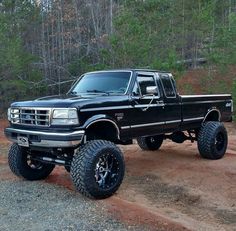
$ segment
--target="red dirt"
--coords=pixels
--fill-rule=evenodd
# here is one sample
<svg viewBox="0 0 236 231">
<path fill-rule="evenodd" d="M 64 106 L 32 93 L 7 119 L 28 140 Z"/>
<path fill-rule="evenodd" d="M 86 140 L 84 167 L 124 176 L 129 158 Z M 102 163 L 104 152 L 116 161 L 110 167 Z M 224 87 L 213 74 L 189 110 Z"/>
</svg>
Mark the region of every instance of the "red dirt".
<svg viewBox="0 0 236 231">
<path fill-rule="evenodd" d="M 9 143 L 6 139 L 4 135 L 4 127 L 5 129 L 8 125 L 8 121 L 4 120 L 0 120 L 0 144 L 5 144 Z"/>
<path fill-rule="evenodd" d="M 108 211 L 114 216 L 120 220 L 121 220 L 127 224 L 134 225 L 132 224 L 140 225 L 144 225 L 148 227 L 150 231 L 153 230 L 157 230 L 158 228 L 158 231 L 164 230 L 166 231 L 171 230 L 180 231 L 189 230 L 178 223 L 171 220 L 156 212 L 142 206 L 136 203 L 130 202 L 127 201 L 114 196 L 106 200 L 106 203 L 108 203 Z"/>
<path fill-rule="evenodd" d="M 196 144 L 186 143 L 179 145 L 167 141 L 159 152 L 141 152 L 138 146 L 135 145 L 122 148 L 125 154 L 126 160 L 126 178 L 117 195 L 121 200 L 128 201 L 143 207 L 148 211 L 156 212 L 162 216 L 180 223 L 189 229 L 194 230 L 233 230 L 236 226 L 236 142 L 236 132 L 235 125 L 226 125 L 230 134 L 228 151 L 223 159 L 216 161 L 203 160 L 199 155 Z M 124 209 L 123 217 L 127 217 L 127 211 Z"/>
<path fill-rule="evenodd" d="M 69 189 L 70 190 L 74 190 L 74 189 L 70 176 L 63 167 L 56 167 L 53 171 L 53 172 L 44 182 L 51 183 L 58 185 L 63 186 Z"/>
<path fill-rule="evenodd" d="M 153 152 L 147 152 L 141 151 L 137 145 L 121 146 L 125 156 L 126 164 L 126 175 L 122 185 L 116 194 L 112 197 L 106 200 L 99 202 L 107 207 L 107 212 L 127 224 L 145 225 L 150 230 L 182 230 L 186 229 L 193 230 L 235 230 L 236 224 L 236 124 L 226 124 L 229 135 L 229 144 L 227 152 L 223 159 L 215 161 L 204 160 L 199 156 L 196 143 L 192 144 L 189 142 L 179 145 L 166 140 L 159 151 Z M 55 184 L 63 186 L 70 190 L 74 190 L 69 174 L 65 171 L 63 167 L 57 167 L 45 182 L 46 183 Z M 2 136 L 0 144 L 0 180 L 18 180 L 8 169 L 6 158 L 8 143 Z M 0 122 L 1 128 L 3 124 L 7 123 Z"/>
<path fill-rule="evenodd" d="M 227 68 L 227 72 L 226 70 L 219 71 L 221 70 L 215 70 L 199 69 L 186 71 L 186 72 L 181 78 L 177 79 L 177 88 L 180 94 L 202 94 L 211 92 L 214 93 L 224 93 L 226 92 L 231 93 L 233 80 L 236 80 L 236 75 L 235 77 L 236 70 L 234 66 Z"/>
</svg>

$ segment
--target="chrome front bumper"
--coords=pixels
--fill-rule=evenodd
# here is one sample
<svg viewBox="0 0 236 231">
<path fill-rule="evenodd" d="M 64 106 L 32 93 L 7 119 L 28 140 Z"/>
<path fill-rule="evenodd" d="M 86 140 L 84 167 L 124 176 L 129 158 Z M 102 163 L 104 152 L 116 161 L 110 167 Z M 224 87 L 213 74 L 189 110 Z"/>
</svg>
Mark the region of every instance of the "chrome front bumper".
<svg viewBox="0 0 236 231">
<path fill-rule="evenodd" d="M 30 147 L 31 146 L 41 147 L 56 148 L 75 147 L 81 143 L 83 139 L 85 132 L 84 130 L 81 130 L 69 132 L 53 132 L 37 131 L 33 131 L 18 129 L 17 129 L 9 127 L 5 129 L 5 135 L 8 139 L 9 140 L 16 143 L 19 143 L 18 138 L 19 137 L 27 138 Z"/>
</svg>

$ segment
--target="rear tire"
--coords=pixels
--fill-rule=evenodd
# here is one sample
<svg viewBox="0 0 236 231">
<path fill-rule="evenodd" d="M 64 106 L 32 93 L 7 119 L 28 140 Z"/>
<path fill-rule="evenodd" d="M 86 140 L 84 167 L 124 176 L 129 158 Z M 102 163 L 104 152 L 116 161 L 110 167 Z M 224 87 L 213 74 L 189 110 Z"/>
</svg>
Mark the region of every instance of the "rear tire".
<svg viewBox="0 0 236 231">
<path fill-rule="evenodd" d="M 74 184 L 78 191 L 84 195 L 90 198 L 103 199 L 109 197 L 115 193 L 118 189 L 124 177 L 125 167 L 123 155 L 119 148 L 114 144 L 108 141 L 102 140 L 94 140 L 86 143 L 82 148 L 78 150 L 74 157 L 72 161 L 71 168 L 71 177 Z"/>
<path fill-rule="evenodd" d="M 154 136 L 144 137 L 139 137 L 137 138 L 137 142 L 140 148 L 144 150 L 152 150 L 150 151 L 158 150 L 161 146 L 163 142 L 164 138 L 164 135 L 158 135 Z"/>
<path fill-rule="evenodd" d="M 211 121 L 203 124 L 198 135 L 198 148 L 200 155 L 204 158 L 214 160 L 221 159 L 224 155 L 226 151 L 228 142 L 227 132 L 223 124 L 223 123 Z"/>
<path fill-rule="evenodd" d="M 25 148 L 20 147 L 18 144 L 14 143 L 10 148 L 9 152 L 8 159 L 9 166 L 12 172 L 19 177 L 32 181 L 34 180 L 38 180 L 45 179 L 53 170 L 55 166 L 56 165 L 47 164 L 36 161 L 31 160 L 29 159 L 29 155 L 27 149 Z"/>
</svg>

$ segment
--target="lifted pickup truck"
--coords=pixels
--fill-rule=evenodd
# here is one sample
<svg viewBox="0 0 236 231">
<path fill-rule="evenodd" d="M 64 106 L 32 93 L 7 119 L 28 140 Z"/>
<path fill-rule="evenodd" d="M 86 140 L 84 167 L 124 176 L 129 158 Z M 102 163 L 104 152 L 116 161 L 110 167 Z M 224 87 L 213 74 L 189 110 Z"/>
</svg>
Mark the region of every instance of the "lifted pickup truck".
<svg viewBox="0 0 236 231">
<path fill-rule="evenodd" d="M 212 159 L 219 159 L 224 156 L 227 146 L 227 133 L 222 122 L 228 122 L 232 121 L 233 104 L 231 95 L 198 95 L 182 96 L 177 93 L 175 82 L 171 73 L 152 70 L 130 69 L 128 70 L 117 70 L 90 72 L 81 76 L 66 95 L 44 97 L 32 101 L 16 102 L 12 104 L 8 111 L 8 119 L 11 125 L 5 129 L 5 136 L 13 142 L 9 152 L 9 166 L 13 173 L 28 180 L 39 180 L 47 177 L 52 171 L 56 165 L 63 165 L 70 174 L 75 187 L 83 194 L 92 198 L 106 198 L 115 193 L 123 180 L 125 169 L 123 154 L 116 144 L 131 144 L 135 137 L 139 146 L 144 150 L 158 150 L 166 138 L 181 144 L 184 140 L 197 141 L 200 154 L 203 158 Z"/>
</svg>

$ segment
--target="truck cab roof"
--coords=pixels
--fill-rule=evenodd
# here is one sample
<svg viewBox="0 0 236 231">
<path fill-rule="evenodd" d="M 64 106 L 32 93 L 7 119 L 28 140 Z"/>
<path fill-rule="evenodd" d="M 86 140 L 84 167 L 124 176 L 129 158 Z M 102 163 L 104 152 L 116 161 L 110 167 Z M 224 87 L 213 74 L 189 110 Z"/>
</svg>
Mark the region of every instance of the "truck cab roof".
<svg viewBox="0 0 236 231">
<path fill-rule="evenodd" d="M 171 72 L 158 70 L 153 69 L 139 68 L 125 68 L 123 69 L 115 69 L 107 70 L 95 71 L 89 72 L 86 74 L 91 73 L 106 72 L 120 72 L 124 71 L 137 72 L 147 72 L 158 73 L 162 73 L 171 74 Z"/>
</svg>

